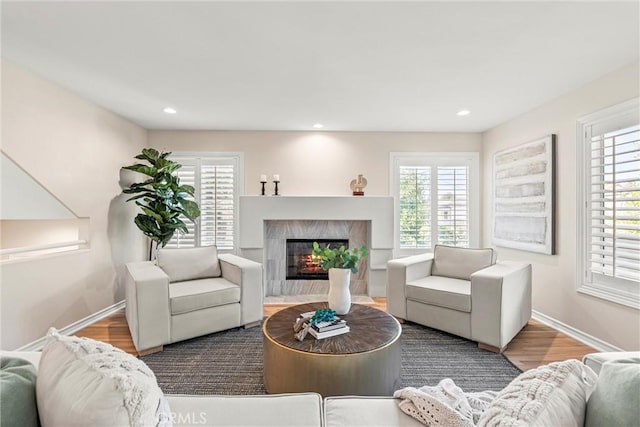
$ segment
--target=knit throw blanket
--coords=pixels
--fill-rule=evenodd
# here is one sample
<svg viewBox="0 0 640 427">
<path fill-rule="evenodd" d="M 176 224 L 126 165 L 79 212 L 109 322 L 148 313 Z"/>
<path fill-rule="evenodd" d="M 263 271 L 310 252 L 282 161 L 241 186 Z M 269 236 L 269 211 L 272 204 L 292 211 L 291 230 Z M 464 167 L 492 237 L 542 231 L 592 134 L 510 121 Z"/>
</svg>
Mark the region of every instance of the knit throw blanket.
<svg viewBox="0 0 640 427">
<path fill-rule="evenodd" d="M 487 408 L 498 392 L 493 391 L 473 392 L 466 393 L 449 378 L 445 378 L 435 387 L 426 386 L 419 388 L 408 387 L 395 392 L 393 397 L 403 399 L 399 404 L 401 410 L 428 426 L 474 427 L 480 416 Z"/>
</svg>

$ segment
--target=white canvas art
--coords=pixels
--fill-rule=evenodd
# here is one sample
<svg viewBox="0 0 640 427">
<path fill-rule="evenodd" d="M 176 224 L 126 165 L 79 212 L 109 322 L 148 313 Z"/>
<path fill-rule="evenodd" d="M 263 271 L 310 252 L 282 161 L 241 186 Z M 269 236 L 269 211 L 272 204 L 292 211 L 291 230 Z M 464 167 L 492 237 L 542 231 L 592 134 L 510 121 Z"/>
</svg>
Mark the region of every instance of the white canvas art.
<svg viewBox="0 0 640 427">
<path fill-rule="evenodd" d="M 555 170 L 554 165 L 555 135 L 548 135 L 543 138 L 497 152 L 494 156 L 493 173 L 494 190 L 493 195 L 493 244 L 501 246 L 548 254 L 555 254 L 554 222 Z"/>
</svg>

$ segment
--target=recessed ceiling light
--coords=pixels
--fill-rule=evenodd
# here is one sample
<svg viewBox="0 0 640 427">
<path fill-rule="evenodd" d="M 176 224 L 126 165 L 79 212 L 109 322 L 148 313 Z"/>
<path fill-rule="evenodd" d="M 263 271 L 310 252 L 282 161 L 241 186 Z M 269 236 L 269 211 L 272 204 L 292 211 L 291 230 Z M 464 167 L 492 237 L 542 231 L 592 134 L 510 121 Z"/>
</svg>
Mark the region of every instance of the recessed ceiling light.
<svg viewBox="0 0 640 427">
<path fill-rule="evenodd" d="M 163 109 L 163 113 L 164 112 L 168 114 L 176 114 L 177 112 L 174 108 L 168 107 L 167 107 Z"/>
<path fill-rule="evenodd" d="M 318 129 L 319 129 L 323 128 L 323 125 L 319 123 L 315 123 L 313 126 L 313 128 Z"/>
<path fill-rule="evenodd" d="M 464 109 L 457 112 L 458 117 L 459 116 L 465 116 L 470 114 L 470 111 L 466 109 Z"/>
</svg>

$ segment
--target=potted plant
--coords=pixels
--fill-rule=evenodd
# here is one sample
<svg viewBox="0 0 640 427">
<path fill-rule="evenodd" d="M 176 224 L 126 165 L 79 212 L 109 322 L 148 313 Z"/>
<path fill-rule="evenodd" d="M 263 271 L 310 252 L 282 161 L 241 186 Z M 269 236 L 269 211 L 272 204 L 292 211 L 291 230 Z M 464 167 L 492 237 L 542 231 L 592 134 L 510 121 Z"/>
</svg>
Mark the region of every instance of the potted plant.
<svg viewBox="0 0 640 427">
<path fill-rule="evenodd" d="M 358 271 L 357 265 L 360 259 L 368 256 L 367 249 L 365 245 L 360 248 L 356 248 L 349 250 L 342 246 L 334 249 L 328 246 L 321 248 L 318 242 L 313 242 L 312 258 L 317 265 L 329 273 L 329 289 L 328 300 L 329 308 L 333 310 L 338 314 L 347 314 L 351 306 L 351 297 L 349 289 L 351 274 Z"/>
<path fill-rule="evenodd" d="M 173 236 L 176 230 L 187 234 L 188 230 L 182 218 L 186 218 L 193 221 L 200 216 L 200 211 L 196 202 L 187 198 L 194 196 L 195 188 L 189 185 L 180 185 L 180 179 L 172 173 L 179 169 L 182 165 L 166 158 L 172 153 L 168 152 L 161 153 L 152 148 L 146 148 L 134 158 L 146 161 L 149 165 L 137 163 L 122 168 L 140 173 L 149 177 L 144 182 L 135 183 L 122 191 L 126 194 L 137 194 L 126 201 L 134 201 L 140 208 L 142 212 L 135 217 L 134 222 L 141 231 L 151 239 L 149 258 L 153 259 L 153 251 L 165 246 Z"/>
</svg>

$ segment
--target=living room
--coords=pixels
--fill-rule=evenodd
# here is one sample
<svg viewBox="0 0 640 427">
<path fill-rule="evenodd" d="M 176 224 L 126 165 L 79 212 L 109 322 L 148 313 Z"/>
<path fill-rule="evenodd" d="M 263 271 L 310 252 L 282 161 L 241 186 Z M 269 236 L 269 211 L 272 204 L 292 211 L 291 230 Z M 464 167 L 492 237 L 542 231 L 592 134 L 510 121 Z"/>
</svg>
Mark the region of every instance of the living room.
<svg viewBox="0 0 640 427">
<path fill-rule="evenodd" d="M 70 252 L 2 261 L 0 349 L 14 350 L 42 342 L 49 328 L 74 331 L 125 305 L 125 264 L 148 259 L 148 241 L 132 221 L 138 211 L 121 191 L 138 177 L 120 171 L 145 147 L 181 154 L 228 154 L 239 159 L 238 196 L 259 197 L 261 176 L 267 174 L 266 199 L 274 199 L 274 175 L 278 175 L 280 197 L 353 197 L 349 183 L 360 174 L 367 178 L 364 198 L 395 197 L 393 155 L 477 155 L 477 207 L 469 217 L 476 222 L 469 246 L 479 248 L 495 247 L 499 260 L 529 263 L 532 267 L 533 318 L 600 351 L 632 351 L 640 349 L 639 289 L 636 285 L 629 298 L 585 287 L 581 275 L 581 208 L 578 121 L 592 114 L 638 99 L 638 6 L 636 2 L 505 3 L 468 3 L 412 2 L 395 6 L 385 3 L 240 4 L 209 2 L 181 10 L 177 3 L 2 3 L 2 152 L 79 218 L 87 221 L 84 246 Z M 494 154 L 555 134 L 555 253 L 549 254 L 494 245 Z M 402 256 L 395 231 L 392 248 L 379 248 L 385 260 Z M 252 251 L 242 252 L 238 234 L 233 252 L 256 260 Z M 370 297 L 385 298 L 384 284 L 371 288 Z M 161 23 L 178 31 L 167 36 Z M 163 113 L 165 106 L 177 109 L 176 115 Z M 380 270 L 376 280 L 383 283 L 386 271 Z M 3 235 L 11 224 L 2 218 Z M 27 244 L 51 244 L 46 240 Z"/>
</svg>

